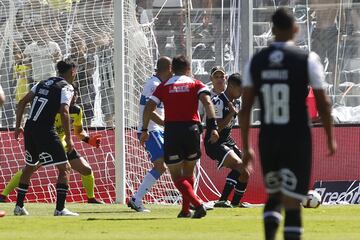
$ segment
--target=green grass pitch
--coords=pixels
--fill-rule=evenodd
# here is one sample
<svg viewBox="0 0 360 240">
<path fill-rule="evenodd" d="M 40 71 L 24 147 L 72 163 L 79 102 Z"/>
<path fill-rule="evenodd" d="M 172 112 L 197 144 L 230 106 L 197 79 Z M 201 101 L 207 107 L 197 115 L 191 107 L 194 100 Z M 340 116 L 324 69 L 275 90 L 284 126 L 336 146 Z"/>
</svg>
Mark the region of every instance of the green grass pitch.
<svg viewBox="0 0 360 240">
<path fill-rule="evenodd" d="M 0 210 L 6 210 L 7 215 L 0 219 L 0 239 L 6 239 L 13 240 L 17 239 L 56 240 L 65 239 L 88 240 L 92 239 L 101 240 L 125 239 L 138 240 L 148 239 L 161 240 L 181 240 L 194 239 L 205 240 L 232 240 L 236 239 L 247 240 L 263 240 L 262 217 L 261 219 L 262 208 L 240 209 L 216 209 L 208 212 L 207 216 L 202 219 L 177 219 L 176 216 L 179 211 L 180 207 L 176 206 L 158 206 L 148 205 L 152 213 L 136 213 L 122 205 L 100 205 L 78 204 L 67 204 L 68 209 L 80 213 L 79 217 L 53 217 L 54 204 L 25 204 L 30 216 L 14 217 L 13 213 L 14 203 L 1 203 Z M 303 209 L 304 216 L 303 220 L 305 229 L 303 240 L 360 240 L 360 206 L 349 205 L 347 206 L 322 206 L 317 209 Z M 280 232 L 277 239 L 283 239 Z"/>
</svg>

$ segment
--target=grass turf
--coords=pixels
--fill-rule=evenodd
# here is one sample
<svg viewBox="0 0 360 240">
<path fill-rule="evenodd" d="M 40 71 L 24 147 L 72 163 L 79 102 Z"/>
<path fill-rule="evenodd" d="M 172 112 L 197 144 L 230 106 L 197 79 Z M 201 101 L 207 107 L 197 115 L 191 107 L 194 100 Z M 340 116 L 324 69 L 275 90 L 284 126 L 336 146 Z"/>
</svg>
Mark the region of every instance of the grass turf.
<svg viewBox="0 0 360 240">
<path fill-rule="evenodd" d="M 0 210 L 6 210 L 7 215 L 0 219 L 0 239 L 38 239 L 36 240 L 67 239 L 87 240 L 94 239 L 129 239 L 133 240 L 148 239 L 154 240 L 169 239 L 174 240 L 191 239 L 212 240 L 210 239 L 223 240 L 229 239 L 254 240 L 263 239 L 262 220 L 262 208 L 240 209 L 216 209 L 208 212 L 207 216 L 202 219 L 177 219 L 176 216 L 181 208 L 170 206 L 148 206 L 152 213 L 136 213 L 122 205 L 100 205 L 78 204 L 67 204 L 68 209 L 79 213 L 80 217 L 53 217 L 54 204 L 25 204 L 30 216 L 15 217 L 12 212 L 14 207 L 14 203 L 1 203 Z M 347 206 L 322 206 L 317 209 L 303 209 L 304 216 L 303 220 L 305 229 L 304 240 L 340 240 L 356 240 L 360 239 L 360 206 L 349 205 Z M 277 239 L 282 239 L 282 234 L 278 233 Z"/>
</svg>

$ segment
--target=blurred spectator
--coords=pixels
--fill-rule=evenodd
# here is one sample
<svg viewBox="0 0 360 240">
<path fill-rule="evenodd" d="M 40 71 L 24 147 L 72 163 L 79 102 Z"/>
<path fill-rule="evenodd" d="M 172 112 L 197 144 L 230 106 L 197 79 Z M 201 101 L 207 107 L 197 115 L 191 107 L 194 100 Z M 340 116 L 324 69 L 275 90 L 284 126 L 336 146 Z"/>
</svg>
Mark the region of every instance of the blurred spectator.
<svg viewBox="0 0 360 240">
<path fill-rule="evenodd" d="M 37 28 L 33 27 L 32 32 L 33 42 L 25 48 L 23 53 L 24 57 L 24 63 L 29 64 L 32 70 L 32 79 L 36 82 L 38 82 L 57 75 L 55 67 L 55 63 L 62 58 L 61 50 L 58 44 L 50 40 L 46 30 L 41 26 Z"/>
<path fill-rule="evenodd" d="M 338 28 L 335 23 L 338 12 L 339 4 L 339 0 L 311 0 L 316 14 L 316 27 L 312 35 L 312 50 L 318 53 L 323 63 L 324 63 L 325 71 L 332 73 L 330 82 L 332 82 L 335 77 L 334 74 L 335 71 L 336 57 L 337 42 Z"/>
<path fill-rule="evenodd" d="M 80 105 L 82 106 L 84 113 L 86 127 L 91 125 L 91 120 L 94 114 L 93 112 L 94 100 L 94 89 L 92 79 L 87 74 L 87 46 L 85 40 L 77 34 L 73 33 L 71 41 L 71 53 L 70 57 L 73 61 L 77 63 L 78 66 L 76 84 L 79 89 L 80 93 L 79 99 Z M 78 32 L 76 28 L 74 32 Z"/>
<path fill-rule="evenodd" d="M 99 58 L 99 73 L 101 85 L 100 89 L 101 99 L 101 107 L 104 117 L 105 127 L 114 127 L 114 80 L 113 57 L 113 52 L 112 36 L 106 35 L 100 39 L 96 42 L 97 48 L 97 54 Z"/>
<path fill-rule="evenodd" d="M 147 0 L 136 0 L 136 16 L 139 23 L 142 24 L 148 23 L 150 22 L 149 18 L 145 9 L 146 9 L 147 4 Z"/>
<path fill-rule="evenodd" d="M 184 24 L 184 5 L 183 0 L 169 0 L 165 3 L 166 0 L 154 0 L 153 4 L 154 14 L 155 17 L 164 4 L 164 7 L 159 14 L 155 23 L 156 35 L 160 55 L 167 55 L 165 49 L 167 42 L 167 38 L 172 36 L 171 31 L 173 31 L 174 41 L 175 46 L 176 50 L 176 54 L 184 54 L 185 52 Z"/>
</svg>

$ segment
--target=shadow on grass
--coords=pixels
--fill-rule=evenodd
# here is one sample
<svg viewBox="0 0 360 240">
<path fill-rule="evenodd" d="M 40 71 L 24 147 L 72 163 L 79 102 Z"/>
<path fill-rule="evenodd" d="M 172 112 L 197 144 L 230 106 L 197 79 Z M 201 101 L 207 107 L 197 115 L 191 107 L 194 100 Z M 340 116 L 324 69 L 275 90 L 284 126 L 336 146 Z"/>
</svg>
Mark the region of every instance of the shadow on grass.
<svg viewBox="0 0 360 240">
<path fill-rule="evenodd" d="M 111 210 L 107 211 L 75 211 L 80 214 L 80 213 L 83 214 L 112 214 L 123 213 L 121 214 L 128 213 L 134 213 L 134 211 L 130 210 L 124 210 L 116 211 Z"/>
<path fill-rule="evenodd" d="M 83 221 L 100 221 L 98 220 L 103 221 L 137 221 L 141 220 L 148 221 L 159 220 L 170 219 L 168 218 L 163 218 L 160 217 L 156 218 L 88 218 Z"/>
</svg>

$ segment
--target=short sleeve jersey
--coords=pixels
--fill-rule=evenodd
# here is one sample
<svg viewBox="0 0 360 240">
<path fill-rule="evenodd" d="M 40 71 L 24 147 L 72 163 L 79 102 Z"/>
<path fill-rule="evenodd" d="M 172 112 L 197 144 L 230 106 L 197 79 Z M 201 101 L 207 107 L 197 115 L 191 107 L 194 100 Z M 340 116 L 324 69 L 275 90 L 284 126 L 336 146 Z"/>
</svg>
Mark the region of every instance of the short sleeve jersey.
<svg viewBox="0 0 360 240">
<path fill-rule="evenodd" d="M 174 76 L 165 82 L 161 83 L 150 98 L 158 104 L 163 102 L 165 111 L 165 122 L 200 122 L 200 119 L 198 111 L 198 96 L 202 93 L 210 94 L 208 87 L 198 80 L 182 75 L 184 76 Z"/>
<path fill-rule="evenodd" d="M 140 132 L 143 125 L 143 121 L 142 123 L 144 109 L 147 102 L 152 95 L 156 88 L 161 84 L 161 80 L 157 77 L 155 76 L 151 76 L 146 82 L 144 86 L 143 91 L 140 98 L 140 116 L 139 118 L 140 120 L 138 128 L 138 132 L 139 130 Z M 150 131 L 154 131 L 163 130 L 163 127 L 150 120 L 148 127 L 149 132 Z M 164 117 L 164 108 L 162 103 L 161 103 L 157 105 L 156 112 L 159 116 Z"/>
<path fill-rule="evenodd" d="M 78 105 L 71 105 L 69 109 L 71 125 L 75 127 L 82 127 L 83 125 L 83 119 L 82 121 L 83 112 L 82 108 Z M 55 123 L 54 123 L 57 134 L 58 134 L 61 141 L 64 142 L 65 136 L 64 130 L 62 124 L 61 117 L 62 116 L 58 113 L 55 118 Z"/>
<path fill-rule="evenodd" d="M 35 85 L 31 90 L 35 95 L 35 96 L 32 102 L 29 117 L 26 123 L 27 127 L 31 127 L 35 128 L 39 130 L 45 130 L 53 129 L 56 115 L 59 112 L 61 104 L 65 104 L 70 105 L 73 95 L 74 90 L 72 86 L 66 82 L 63 78 L 58 77 L 54 77 L 47 80 L 42 81 Z"/>
<path fill-rule="evenodd" d="M 229 100 L 225 93 L 224 92 L 219 95 L 216 96 L 216 95 L 212 97 L 212 101 L 214 105 L 215 111 L 215 118 L 218 119 L 224 119 L 228 115 L 230 111 L 228 106 L 229 102 Z M 235 144 L 235 142 L 231 137 L 231 131 L 234 126 L 236 123 L 237 116 L 235 113 L 233 117 L 231 120 L 219 133 L 219 139 L 217 143 L 222 144 L 222 143 Z M 241 102 L 240 99 L 236 99 L 232 101 L 233 105 L 239 110 L 241 106 Z M 205 137 L 205 143 L 209 139 L 208 132 L 207 133 Z"/>
<path fill-rule="evenodd" d="M 243 86 L 248 87 L 253 86 L 259 98 L 261 109 L 261 129 L 265 130 L 289 133 L 297 131 L 303 131 L 304 128 L 308 128 L 309 124 L 306 103 L 306 97 L 308 93 L 308 85 L 310 85 L 315 89 L 324 89 L 324 72 L 318 56 L 312 52 L 310 54 L 298 48 L 290 42 L 284 43 L 275 42 L 254 56 L 246 68 Z"/>
</svg>

